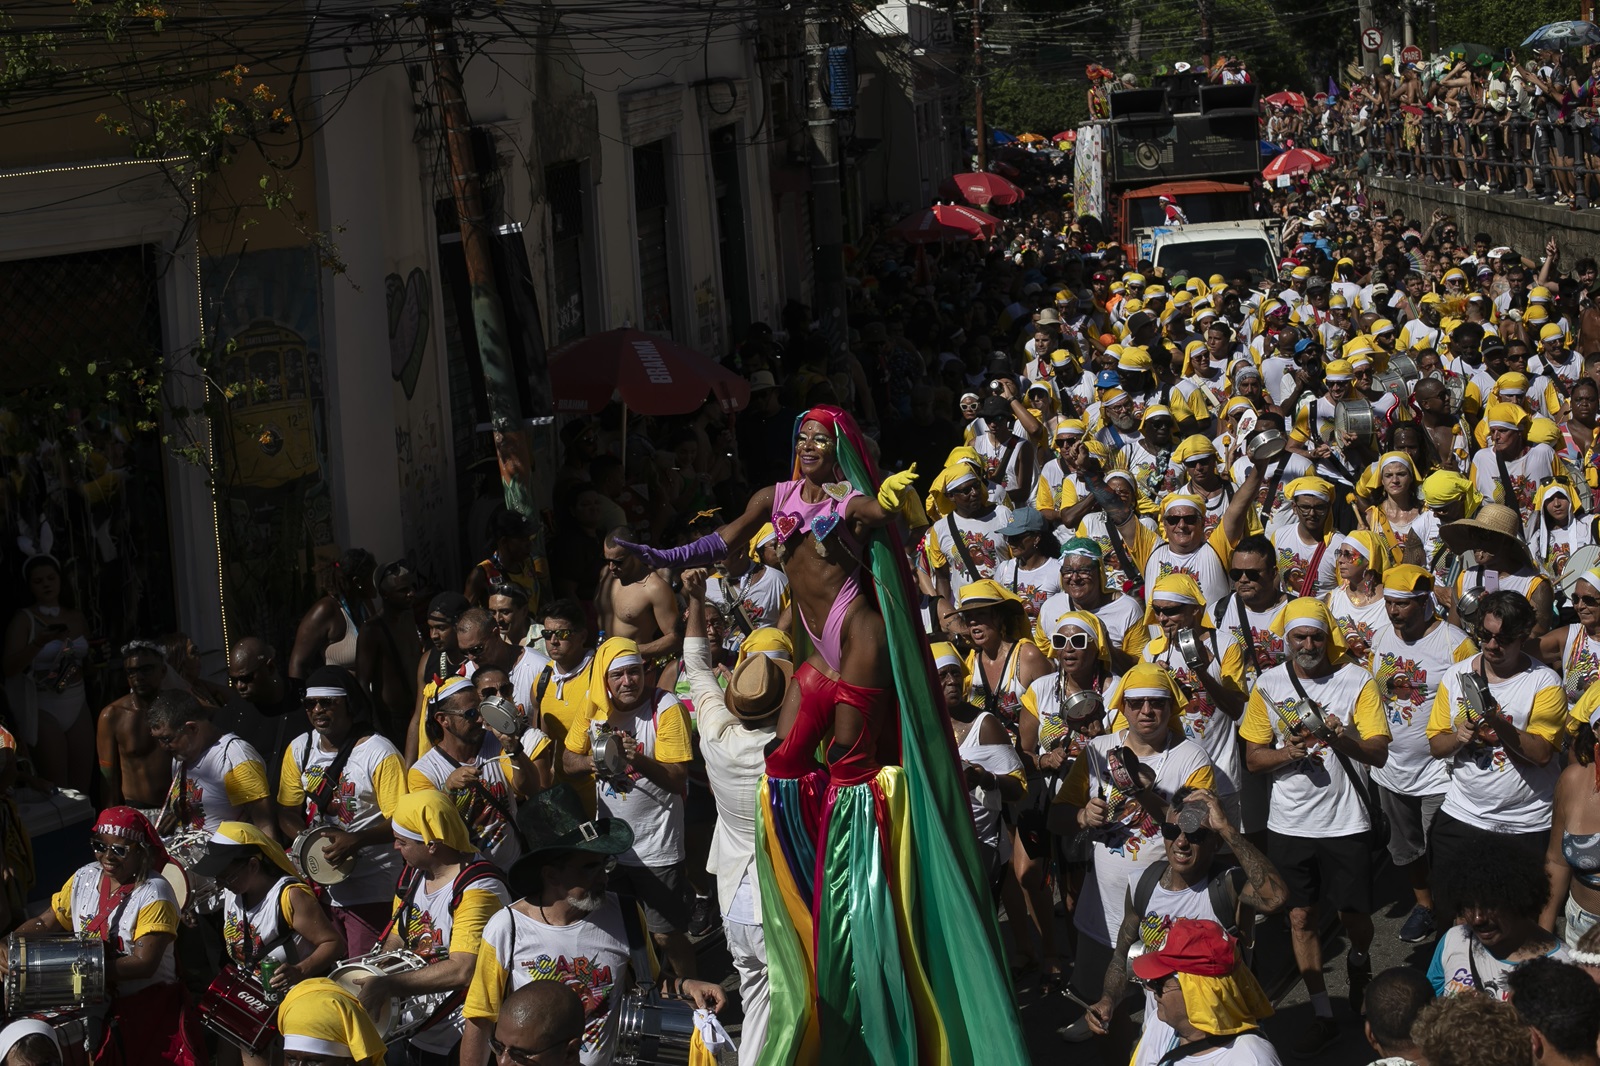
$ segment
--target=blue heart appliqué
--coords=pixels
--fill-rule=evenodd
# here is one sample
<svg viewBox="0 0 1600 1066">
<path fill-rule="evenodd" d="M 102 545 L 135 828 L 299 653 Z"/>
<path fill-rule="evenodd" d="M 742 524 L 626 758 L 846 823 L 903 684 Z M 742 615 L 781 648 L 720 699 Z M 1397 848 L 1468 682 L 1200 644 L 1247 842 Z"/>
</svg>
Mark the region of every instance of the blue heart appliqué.
<svg viewBox="0 0 1600 1066">
<path fill-rule="evenodd" d="M 836 512 L 829 512 L 812 517 L 810 524 L 810 529 L 814 537 L 819 541 L 826 539 L 829 535 L 838 525 L 842 516 Z"/>
</svg>

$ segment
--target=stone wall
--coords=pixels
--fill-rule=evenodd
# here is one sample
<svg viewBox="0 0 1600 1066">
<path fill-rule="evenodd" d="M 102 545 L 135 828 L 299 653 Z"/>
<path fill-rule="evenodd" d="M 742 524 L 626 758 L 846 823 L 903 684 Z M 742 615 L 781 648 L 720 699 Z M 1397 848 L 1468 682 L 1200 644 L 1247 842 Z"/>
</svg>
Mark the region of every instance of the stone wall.
<svg viewBox="0 0 1600 1066">
<path fill-rule="evenodd" d="M 1452 214 L 1458 225 L 1460 239 L 1470 244 L 1474 233 L 1488 232 L 1496 245 L 1508 245 L 1531 259 L 1541 258 L 1546 240 L 1553 234 L 1559 242 L 1562 268 L 1569 269 L 1578 258 L 1589 256 L 1600 259 L 1600 210 L 1590 209 L 1579 211 L 1512 196 L 1457 190 L 1452 187 L 1390 178 L 1369 179 L 1369 199 L 1383 201 L 1390 211 L 1401 210 L 1408 219 L 1426 221 L 1437 208 Z"/>
</svg>

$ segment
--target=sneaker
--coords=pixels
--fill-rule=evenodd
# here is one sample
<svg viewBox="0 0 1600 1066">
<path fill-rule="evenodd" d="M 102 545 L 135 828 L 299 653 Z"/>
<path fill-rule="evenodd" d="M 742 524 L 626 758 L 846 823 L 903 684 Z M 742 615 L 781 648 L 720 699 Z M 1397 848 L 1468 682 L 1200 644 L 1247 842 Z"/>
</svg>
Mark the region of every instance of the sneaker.
<svg viewBox="0 0 1600 1066">
<path fill-rule="evenodd" d="M 1291 1047 L 1291 1055 L 1296 1058 L 1314 1058 L 1339 1038 L 1338 1024 L 1332 1018 L 1316 1016 Z"/>
<path fill-rule="evenodd" d="M 1431 939 L 1436 933 L 1433 912 L 1419 904 L 1415 906 L 1399 931 L 1398 938 L 1405 943 L 1422 943 Z"/>
<path fill-rule="evenodd" d="M 1370 956 L 1364 957 L 1360 963 L 1356 963 L 1351 955 L 1347 955 L 1346 966 L 1349 988 L 1348 1000 L 1353 1013 L 1359 1016 L 1364 1015 L 1364 996 L 1366 989 L 1372 978 L 1372 972 Z"/>
<path fill-rule="evenodd" d="M 1057 1029 L 1058 1035 L 1064 1041 L 1070 1043 L 1079 1043 L 1087 1041 L 1095 1035 L 1089 1025 L 1087 1013 L 1068 1026 Z"/>
<path fill-rule="evenodd" d="M 708 895 L 697 895 L 692 909 L 688 932 L 691 937 L 700 938 L 707 936 L 721 924 L 721 918 L 716 902 Z"/>
</svg>

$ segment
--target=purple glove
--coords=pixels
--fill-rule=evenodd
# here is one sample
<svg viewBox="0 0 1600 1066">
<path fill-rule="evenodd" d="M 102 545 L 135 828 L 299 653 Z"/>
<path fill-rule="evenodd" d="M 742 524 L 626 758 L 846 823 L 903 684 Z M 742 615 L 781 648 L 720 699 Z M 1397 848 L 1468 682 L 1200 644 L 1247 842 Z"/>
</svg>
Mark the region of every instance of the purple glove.
<svg viewBox="0 0 1600 1066">
<path fill-rule="evenodd" d="M 653 569 L 683 569 L 719 563 L 728 555 L 729 547 L 721 535 L 715 531 L 688 544 L 668 549 L 659 549 L 626 541 L 619 538 L 615 540 L 615 544 L 637 554 Z"/>
</svg>

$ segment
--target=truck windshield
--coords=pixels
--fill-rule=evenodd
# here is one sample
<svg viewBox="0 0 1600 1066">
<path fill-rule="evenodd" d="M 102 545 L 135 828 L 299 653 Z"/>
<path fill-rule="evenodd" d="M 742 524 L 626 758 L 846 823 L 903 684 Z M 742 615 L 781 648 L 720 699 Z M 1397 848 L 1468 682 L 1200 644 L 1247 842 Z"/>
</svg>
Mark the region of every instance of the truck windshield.
<svg viewBox="0 0 1600 1066">
<path fill-rule="evenodd" d="M 1236 221 L 1250 218 L 1253 214 L 1249 194 L 1245 192 L 1212 192 L 1208 193 L 1180 193 L 1174 198 L 1190 223 L 1196 224 L 1223 221 Z M 1154 196 L 1129 197 L 1127 204 L 1128 225 L 1135 230 L 1165 225 L 1165 210 L 1158 197 Z"/>
<path fill-rule="evenodd" d="M 1253 281 L 1261 277 L 1276 277 L 1275 263 L 1270 244 L 1262 237 L 1239 237 L 1205 241 L 1165 244 L 1155 252 L 1155 265 L 1168 277 L 1180 272 L 1192 277 L 1206 278 L 1217 274 L 1230 280 L 1236 277 L 1247 277 Z"/>
</svg>

